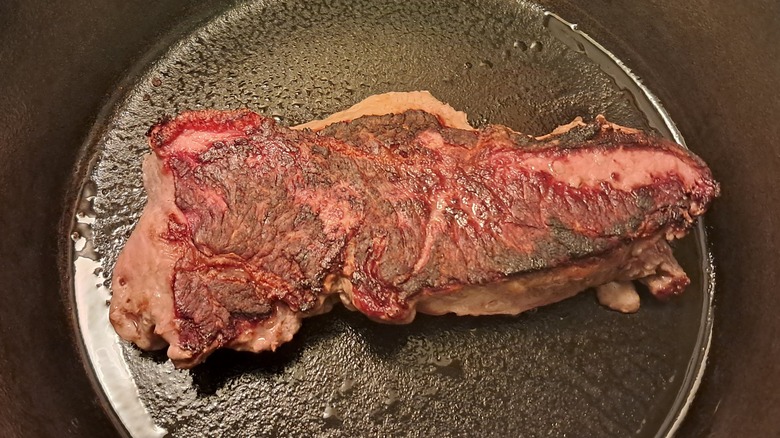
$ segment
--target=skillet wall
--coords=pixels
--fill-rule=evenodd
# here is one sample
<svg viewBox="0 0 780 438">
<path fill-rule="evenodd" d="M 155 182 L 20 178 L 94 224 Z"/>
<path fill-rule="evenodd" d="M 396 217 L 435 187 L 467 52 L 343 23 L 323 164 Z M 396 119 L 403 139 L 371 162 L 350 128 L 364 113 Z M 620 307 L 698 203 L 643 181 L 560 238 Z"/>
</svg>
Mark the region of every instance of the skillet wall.
<svg viewBox="0 0 780 438">
<path fill-rule="evenodd" d="M 80 148 L 101 108 L 131 66 L 148 53 L 156 53 L 174 36 L 186 31 L 227 5 L 189 0 L 158 2 L 73 0 L 66 3 L 38 1 L 5 1 L 0 4 L 0 231 L 0 292 L 4 298 L 0 307 L 0 436 L 111 436 L 117 434 L 89 384 L 73 335 L 65 261 L 60 257 L 68 243 L 62 220 L 72 216 L 74 170 L 79 173 Z M 680 436 L 765 436 L 779 432 L 780 386 L 780 318 L 774 317 L 780 298 L 775 292 L 780 276 L 780 187 L 780 125 L 773 120 L 780 111 L 780 4 L 771 0 L 743 2 L 735 9 L 722 0 L 619 2 L 609 0 L 540 1 L 568 20 L 574 22 L 626 62 L 661 99 L 692 148 L 710 164 L 724 189 L 707 218 L 717 264 L 716 322 L 710 364 L 690 416 L 681 429 Z"/>
</svg>

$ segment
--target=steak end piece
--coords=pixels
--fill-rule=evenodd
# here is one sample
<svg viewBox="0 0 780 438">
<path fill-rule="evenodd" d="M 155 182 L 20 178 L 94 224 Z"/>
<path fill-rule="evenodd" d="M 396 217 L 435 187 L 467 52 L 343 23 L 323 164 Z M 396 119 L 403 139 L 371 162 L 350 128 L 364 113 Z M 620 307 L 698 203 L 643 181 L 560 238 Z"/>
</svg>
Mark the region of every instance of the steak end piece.
<svg viewBox="0 0 780 438">
<path fill-rule="evenodd" d="M 178 367 L 193 367 L 219 347 L 253 351 L 272 350 L 292 337 L 305 317 L 327 312 L 337 300 L 379 322 L 408 324 L 417 313 L 472 315 L 513 314 L 561 300 L 595 286 L 604 305 L 623 312 L 638 311 L 638 299 L 630 281 L 639 279 L 659 299 L 680 293 L 690 282 L 673 257 L 668 241 L 683 236 L 720 190 L 701 159 L 670 141 L 609 123 L 601 116 L 590 124 L 578 120 L 538 139 L 495 125 L 473 130 L 458 113 L 424 93 L 398 93 L 380 99 L 375 97 L 331 118 L 291 129 L 250 111 L 204 111 L 184 113 L 152 127 L 148 134 L 153 153 L 144 160 L 144 181 L 149 201 L 114 270 L 110 319 L 120 336 L 147 350 L 168 346 L 168 355 Z M 386 102 L 403 100 L 402 109 Z"/>
</svg>

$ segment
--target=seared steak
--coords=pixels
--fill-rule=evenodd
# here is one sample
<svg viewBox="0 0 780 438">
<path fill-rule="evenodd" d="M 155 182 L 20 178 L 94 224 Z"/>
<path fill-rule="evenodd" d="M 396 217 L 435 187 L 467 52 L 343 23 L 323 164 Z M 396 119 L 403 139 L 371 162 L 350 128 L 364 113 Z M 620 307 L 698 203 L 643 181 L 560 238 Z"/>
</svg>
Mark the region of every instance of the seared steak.
<svg viewBox="0 0 780 438">
<path fill-rule="evenodd" d="M 430 314 L 514 314 L 563 299 L 594 286 L 605 305 L 624 311 L 636 311 L 637 303 L 630 280 L 642 280 L 655 296 L 666 297 L 683 291 L 689 280 L 673 258 L 667 240 L 683 236 L 719 190 L 706 165 L 692 153 L 667 140 L 610 124 L 600 117 L 592 123 L 574 123 L 538 140 L 497 125 L 477 130 L 448 127 L 446 118 L 418 109 L 393 114 L 373 115 L 293 131 L 251 111 L 192 111 L 155 125 L 148 134 L 153 152 L 143 164 L 149 204 L 114 269 L 111 320 L 119 335 L 145 349 L 170 345 L 168 355 L 178 367 L 194 366 L 219 347 L 256 351 L 272 349 L 291 338 L 303 318 L 329 310 L 334 297 L 377 322 L 409 323 L 417 311 Z"/>
</svg>

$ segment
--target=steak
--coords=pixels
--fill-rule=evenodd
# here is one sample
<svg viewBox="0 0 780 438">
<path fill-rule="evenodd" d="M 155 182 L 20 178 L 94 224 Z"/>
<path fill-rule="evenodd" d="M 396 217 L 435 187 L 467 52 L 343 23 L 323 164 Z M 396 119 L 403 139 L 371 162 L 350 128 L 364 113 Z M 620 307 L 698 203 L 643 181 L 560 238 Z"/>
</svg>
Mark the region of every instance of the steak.
<svg viewBox="0 0 780 438">
<path fill-rule="evenodd" d="M 602 303 L 619 311 L 637 311 L 639 300 L 630 281 L 641 280 L 653 295 L 663 299 L 682 292 L 690 281 L 674 259 L 667 241 L 683 236 L 720 190 L 706 165 L 692 153 L 668 140 L 612 124 L 600 117 L 588 124 L 579 120 L 538 139 L 495 124 L 476 130 L 432 110 L 410 109 L 389 114 L 344 117 L 291 129 L 248 110 L 187 112 L 153 126 L 148 133 L 152 151 L 143 164 L 148 203 L 113 272 L 110 320 L 121 337 L 145 349 L 168 348 L 168 355 L 177 367 L 191 368 L 220 347 L 252 351 L 272 350 L 292 338 L 303 318 L 327 312 L 338 301 L 378 322 L 409 323 L 417 313 L 470 315 L 513 314 L 561 300 L 594 286 Z"/>
</svg>

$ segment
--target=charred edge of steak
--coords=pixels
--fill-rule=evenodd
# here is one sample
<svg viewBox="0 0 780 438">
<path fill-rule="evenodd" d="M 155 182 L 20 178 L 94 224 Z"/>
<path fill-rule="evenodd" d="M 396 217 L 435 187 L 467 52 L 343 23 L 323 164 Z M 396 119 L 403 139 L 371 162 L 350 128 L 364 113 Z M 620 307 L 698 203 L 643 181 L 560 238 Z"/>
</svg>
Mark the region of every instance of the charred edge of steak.
<svg viewBox="0 0 780 438">
<path fill-rule="evenodd" d="M 712 180 L 712 174 L 705 162 L 698 156 L 688 149 L 684 148 L 672 141 L 653 133 L 626 128 L 610 123 L 602 116 L 597 116 L 593 121 L 575 126 L 563 132 L 552 135 L 542 140 L 532 139 L 532 147 L 542 150 L 549 150 L 552 156 L 561 156 L 574 153 L 583 148 L 598 148 L 604 150 L 614 149 L 620 147 L 631 149 L 651 149 L 673 154 L 685 160 L 691 160 L 706 179 Z M 713 179 L 712 184 L 713 198 L 719 196 L 719 186 Z"/>
<path fill-rule="evenodd" d="M 198 270 L 180 270 L 176 273 L 173 286 L 176 294 L 175 308 L 180 325 L 179 343 L 182 348 L 192 351 L 202 351 L 204 346 L 215 345 L 219 347 L 228 342 L 238 334 L 237 327 L 241 321 L 257 322 L 271 316 L 272 301 L 261 299 L 251 279 L 242 270 L 223 267 L 210 267 Z"/>
<path fill-rule="evenodd" d="M 180 347 L 193 352 L 201 352 L 209 347 L 218 348 L 232 341 L 249 324 L 258 324 L 273 317 L 273 312 L 280 303 L 293 312 L 303 312 L 313 310 L 322 287 L 314 287 L 302 293 L 292 289 L 286 281 L 269 272 L 258 272 L 246 263 L 234 258 L 224 259 L 217 262 L 192 255 L 176 263 L 176 272 L 171 286 L 175 297 L 175 312 L 180 325 Z"/>
<path fill-rule="evenodd" d="M 147 131 L 150 147 L 160 157 L 167 157 L 172 151 L 167 150 L 177 137 L 188 131 L 205 132 L 210 134 L 231 133 L 237 136 L 247 136 L 275 124 L 273 119 L 267 118 L 247 109 L 231 111 L 208 110 L 185 112 L 173 118 L 165 116 Z M 212 139 L 202 139 L 204 145 L 208 147 L 213 143 Z M 198 152 L 205 150 L 201 148 Z"/>
<path fill-rule="evenodd" d="M 605 292 L 610 293 L 610 297 L 599 297 L 603 304 L 624 312 L 638 311 L 639 299 L 630 280 L 661 279 L 668 285 L 675 285 L 679 289 L 665 288 L 656 288 L 651 284 L 646 284 L 651 293 L 660 298 L 667 298 L 666 293 L 680 293 L 689 280 L 672 256 L 669 246 L 662 236 L 653 236 L 649 238 L 636 240 L 599 255 L 590 256 L 563 264 L 554 269 L 529 272 L 509 276 L 499 281 L 486 285 L 469 285 L 457 290 L 445 291 L 425 291 L 415 298 L 415 305 L 421 313 L 437 315 L 451 312 L 461 315 L 517 314 L 530 309 L 560 301 L 595 286 L 602 296 Z"/>
</svg>

